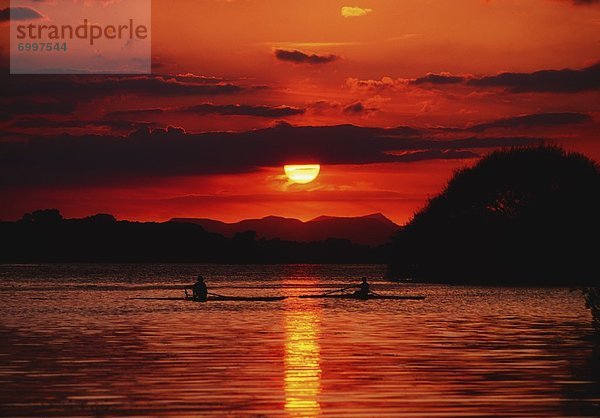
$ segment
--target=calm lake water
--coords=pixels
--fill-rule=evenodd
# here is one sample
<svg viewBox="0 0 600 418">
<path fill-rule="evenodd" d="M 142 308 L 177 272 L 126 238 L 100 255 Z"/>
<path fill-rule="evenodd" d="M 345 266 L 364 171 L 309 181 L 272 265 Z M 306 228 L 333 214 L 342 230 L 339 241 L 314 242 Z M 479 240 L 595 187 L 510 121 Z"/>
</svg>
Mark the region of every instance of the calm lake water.
<svg viewBox="0 0 600 418">
<path fill-rule="evenodd" d="M 456 287 L 389 283 L 383 280 L 383 266 L 310 266 L 104 265 L 0 265 L 0 416 L 102 416 L 106 415 L 201 416 L 385 416 L 421 417 L 488 416 L 600 416 L 600 384 L 598 350 L 591 338 L 591 317 L 580 294 L 566 289 Z M 182 297 L 182 285 L 192 283 L 196 274 L 205 274 L 211 291 L 228 295 L 296 295 L 321 292 L 349 285 L 362 276 L 372 277 L 372 290 L 385 294 L 426 294 L 425 301 L 288 299 L 280 302 L 211 302 L 203 304 L 170 300 L 140 300 L 136 297 Z"/>
</svg>

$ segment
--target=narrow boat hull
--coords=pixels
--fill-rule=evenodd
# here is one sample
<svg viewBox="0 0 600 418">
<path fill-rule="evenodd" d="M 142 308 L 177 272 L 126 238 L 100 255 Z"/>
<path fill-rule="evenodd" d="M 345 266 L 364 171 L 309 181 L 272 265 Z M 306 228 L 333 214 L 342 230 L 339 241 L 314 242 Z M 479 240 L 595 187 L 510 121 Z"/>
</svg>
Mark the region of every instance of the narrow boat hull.
<svg viewBox="0 0 600 418">
<path fill-rule="evenodd" d="M 206 301 L 191 299 L 193 298 L 178 297 L 180 298 L 175 297 L 135 298 L 137 300 L 161 300 L 200 302 L 199 303 L 205 302 L 228 301 L 256 302 L 274 302 L 283 300 L 288 298 L 284 296 L 278 297 L 239 297 L 229 296 L 227 297 L 209 297 Z"/>
<path fill-rule="evenodd" d="M 237 301 L 260 302 L 270 302 L 281 301 L 288 298 L 284 296 L 276 297 L 243 297 L 228 296 L 224 297 L 210 297 L 205 301 L 201 300 L 197 300 L 189 298 L 185 300 L 196 302 L 205 302 L 226 301 Z"/>
<path fill-rule="evenodd" d="M 411 296 L 412 295 L 402 296 L 387 295 L 373 296 L 363 297 L 349 294 L 351 295 L 302 295 L 298 298 L 316 298 L 339 299 L 364 300 L 422 300 L 427 297 L 421 295 L 417 295 Z"/>
</svg>

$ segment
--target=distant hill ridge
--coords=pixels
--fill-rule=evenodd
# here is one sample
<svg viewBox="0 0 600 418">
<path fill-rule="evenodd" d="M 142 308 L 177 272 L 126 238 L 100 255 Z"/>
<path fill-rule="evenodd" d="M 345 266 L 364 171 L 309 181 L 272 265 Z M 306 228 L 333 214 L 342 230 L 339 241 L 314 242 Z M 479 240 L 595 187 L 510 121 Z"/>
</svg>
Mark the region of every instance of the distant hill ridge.
<svg viewBox="0 0 600 418">
<path fill-rule="evenodd" d="M 202 226 L 207 231 L 221 234 L 227 237 L 232 237 L 238 232 L 255 231 L 259 237 L 270 239 L 279 238 L 283 240 L 302 242 L 310 242 L 321 241 L 331 238 L 346 239 L 355 243 L 373 246 L 384 244 L 389 241 L 392 235 L 401 227 L 380 213 L 376 213 L 358 217 L 343 217 L 321 216 L 305 222 L 297 219 L 274 216 L 269 216 L 259 219 L 251 219 L 230 223 L 210 219 L 198 218 L 174 218 L 169 222 L 184 223 L 190 223 Z"/>
</svg>

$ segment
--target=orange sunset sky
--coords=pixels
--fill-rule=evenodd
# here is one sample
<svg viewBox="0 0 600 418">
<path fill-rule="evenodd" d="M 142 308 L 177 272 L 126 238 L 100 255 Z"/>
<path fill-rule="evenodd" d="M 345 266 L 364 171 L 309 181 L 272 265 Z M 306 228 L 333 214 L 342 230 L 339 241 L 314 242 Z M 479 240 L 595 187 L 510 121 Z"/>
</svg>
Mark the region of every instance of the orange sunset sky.
<svg viewBox="0 0 600 418">
<path fill-rule="evenodd" d="M 401 225 L 432 196 L 439 193 L 455 169 L 470 165 L 494 149 L 554 142 L 600 161 L 599 125 L 600 93 L 600 2 L 568 0 L 365 0 L 348 2 L 332 0 L 204 0 L 152 1 L 152 75 L 128 76 L 9 75 L 9 1 L 3 0 L 0 24 L 2 64 L 0 126 L 0 220 L 18 219 L 29 210 L 56 207 L 68 218 L 109 212 L 120 219 L 165 221 L 173 217 L 206 217 L 228 221 L 271 215 L 309 219 L 322 215 L 351 216 L 380 212 Z M 309 184 L 294 184 L 284 176 L 283 165 L 321 163 L 321 175 Z M 31 1 L 29 7 L 51 21 L 50 8 L 69 8 L 70 0 L 58 2 Z M 119 1 L 106 1 L 107 9 Z"/>
</svg>

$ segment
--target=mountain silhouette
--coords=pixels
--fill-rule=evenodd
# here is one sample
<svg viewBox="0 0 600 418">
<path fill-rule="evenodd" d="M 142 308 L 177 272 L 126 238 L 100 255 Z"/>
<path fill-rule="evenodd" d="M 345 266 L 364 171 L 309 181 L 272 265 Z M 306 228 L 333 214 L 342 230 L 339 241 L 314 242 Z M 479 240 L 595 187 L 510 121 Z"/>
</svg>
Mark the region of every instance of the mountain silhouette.
<svg viewBox="0 0 600 418">
<path fill-rule="evenodd" d="M 386 246 L 375 247 L 353 243 L 348 240 L 331 238 L 313 242 L 296 242 L 275 238 L 271 239 L 259 238 L 254 230 L 239 232 L 230 237 L 207 231 L 200 225 L 180 222 L 140 222 L 120 220 L 109 214 L 100 214 L 80 219 L 65 219 L 57 209 L 47 209 L 25 214 L 20 221 L 0 222 L 0 235 L 3 239 L 0 248 L 0 263 L 57 262 L 180 262 L 236 264 L 311 263 L 315 264 L 330 263 L 385 263 Z M 269 225 L 278 224 L 278 220 L 270 219 Z"/>
<path fill-rule="evenodd" d="M 301 221 L 297 219 L 271 216 L 260 219 L 249 219 L 234 223 L 227 223 L 210 219 L 196 218 L 174 218 L 169 222 L 180 223 L 189 223 L 199 225 L 206 231 L 219 234 L 229 238 L 233 237 L 238 233 L 249 231 L 256 231 L 258 238 L 275 239 L 298 242 L 315 242 L 330 239 L 345 239 L 357 244 L 376 246 L 387 243 L 400 227 L 380 213 L 357 217 L 343 217 L 321 216 L 306 222 Z"/>
</svg>

